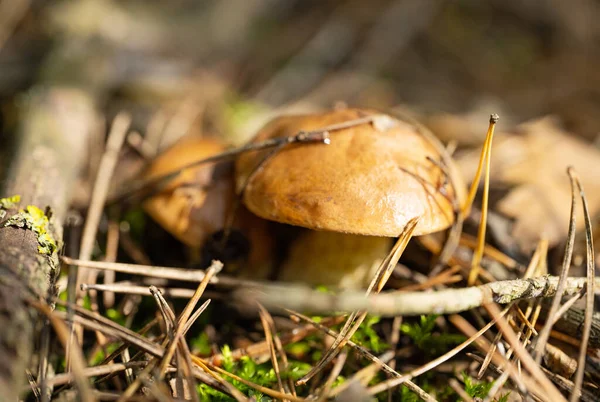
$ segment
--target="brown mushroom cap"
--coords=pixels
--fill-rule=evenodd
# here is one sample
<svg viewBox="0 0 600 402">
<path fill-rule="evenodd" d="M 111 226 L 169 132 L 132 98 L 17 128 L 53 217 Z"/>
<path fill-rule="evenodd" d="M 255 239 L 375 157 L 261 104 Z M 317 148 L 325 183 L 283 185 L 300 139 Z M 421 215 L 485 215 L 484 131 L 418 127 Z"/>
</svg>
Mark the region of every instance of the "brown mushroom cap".
<svg viewBox="0 0 600 402">
<path fill-rule="evenodd" d="M 215 175 L 216 164 L 205 164 L 191 168 L 185 169 L 176 177 L 159 193 L 147 199 L 143 204 L 144 210 L 166 230 L 188 246 L 197 247 L 203 244 L 207 236 L 216 231 L 223 228 L 228 210 L 231 206 L 233 194 L 233 184 L 231 174 Z M 225 148 L 223 144 L 215 139 L 191 136 L 183 138 L 156 158 L 147 169 L 144 176 L 147 180 L 165 175 L 191 163 L 222 152 Z"/>
<path fill-rule="evenodd" d="M 249 210 L 261 217 L 275 221 L 315 229 L 367 235 L 395 237 L 399 235 L 408 221 L 415 216 L 421 217 L 414 234 L 419 235 L 440 231 L 450 226 L 454 219 L 452 201 L 455 196 L 462 201 L 465 191 L 462 182 L 456 184 L 458 188 L 454 189 L 438 164 L 441 159 L 439 147 L 427 139 L 414 125 L 389 117 L 391 125 L 363 124 L 330 133 L 331 144 L 290 144 L 266 161 L 260 169 L 255 168 L 269 151 L 254 152 L 241 155 L 236 164 L 236 184 L 239 192 L 247 183 L 242 197 Z M 313 115 L 286 116 L 275 119 L 264 127 L 252 141 L 257 142 L 272 138 L 295 135 L 302 130 L 309 131 L 371 115 L 382 115 L 371 110 L 344 109 Z M 448 166 L 449 170 L 456 171 L 455 166 Z"/>
</svg>

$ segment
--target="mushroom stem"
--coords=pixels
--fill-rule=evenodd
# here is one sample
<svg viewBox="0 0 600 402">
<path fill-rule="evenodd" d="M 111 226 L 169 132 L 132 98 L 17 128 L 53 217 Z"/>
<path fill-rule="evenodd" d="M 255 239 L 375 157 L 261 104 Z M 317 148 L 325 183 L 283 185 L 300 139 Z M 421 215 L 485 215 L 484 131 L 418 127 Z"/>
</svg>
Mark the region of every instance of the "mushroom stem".
<svg viewBox="0 0 600 402">
<path fill-rule="evenodd" d="M 367 296 L 373 293 L 378 294 L 383 288 L 411 238 L 418 223 L 420 217 L 415 217 L 408 222 L 395 245 L 383 262 L 381 264 L 376 274 L 366 292 Z M 331 347 L 316 365 L 307 374 L 297 381 L 298 385 L 304 384 L 308 381 L 334 359 L 358 329 L 368 314 L 363 311 L 354 311 L 348 318 L 342 329 Z"/>
</svg>

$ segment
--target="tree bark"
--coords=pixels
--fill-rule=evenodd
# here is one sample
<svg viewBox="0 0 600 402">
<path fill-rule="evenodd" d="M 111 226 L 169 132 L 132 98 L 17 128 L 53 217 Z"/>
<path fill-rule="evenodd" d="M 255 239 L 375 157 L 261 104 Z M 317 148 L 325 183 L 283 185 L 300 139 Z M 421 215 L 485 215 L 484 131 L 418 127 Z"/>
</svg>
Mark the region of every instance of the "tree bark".
<svg viewBox="0 0 600 402">
<path fill-rule="evenodd" d="M 70 199 L 70 195 L 86 153 L 86 139 L 96 123 L 92 99 L 83 90 L 63 89 L 38 89 L 30 94 L 22 118 L 23 123 L 18 134 L 15 150 L 0 192 L 0 197 L 19 195 L 21 199 L 19 207 L 6 210 L 0 226 L 0 395 L 7 400 L 15 400 L 25 384 L 25 370 L 31 367 L 38 319 L 35 311 L 27 306 L 26 298 L 31 297 L 47 301 L 56 295 L 56 281 L 59 271 L 57 250 L 43 249 L 39 232 L 26 224 L 6 224 L 11 221 L 17 222 L 30 205 L 45 211 L 49 219 L 47 233 L 59 248 L 62 242 L 62 227 Z"/>
</svg>

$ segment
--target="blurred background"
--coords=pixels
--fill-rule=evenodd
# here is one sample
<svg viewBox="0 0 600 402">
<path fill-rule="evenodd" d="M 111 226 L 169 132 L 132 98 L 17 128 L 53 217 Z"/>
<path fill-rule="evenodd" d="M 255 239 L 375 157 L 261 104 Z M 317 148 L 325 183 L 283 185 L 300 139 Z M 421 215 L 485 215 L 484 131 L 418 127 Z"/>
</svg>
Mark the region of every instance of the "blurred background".
<svg viewBox="0 0 600 402">
<path fill-rule="evenodd" d="M 593 141 L 597 134 L 598 113 L 594 113 L 600 101 L 599 47 L 598 2 L 590 0 L 495 0 L 483 2 L 472 0 L 375 0 L 371 1 L 183 0 L 85 0 L 69 1 L 1 0 L 0 5 L 0 89 L 4 132 L 11 130 L 11 110 L 14 96 L 38 83 L 82 86 L 94 93 L 97 105 L 109 114 L 124 107 L 135 107 L 141 125 L 147 111 L 191 94 L 209 99 L 225 95 L 232 110 L 250 101 L 272 108 L 296 105 L 330 106 L 336 102 L 385 108 L 403 103 L 426 113 L 436 112 L 465 113 L 481 110 L 480 127 L 485 127 L 487 114 L 494 110 L 513 123 L 549 113 L 558 115 L 569 129 Z"/>
<path fill-rule="evenodd" d="M 564 169 L 573 162 L 584 179 L 593 212 L 600 204 L 600 178 L 597 172 L 600 92 L 600 28 L 597 23 L 599 3 L 592 0 L 563 1 L 559 0 L 368 0 L 311 1 L 289 0 L 76 0 L 70 1 L 0 0 L 0 132 L 5 140 L 15 139 L 26 118 L 20 106 L 35 93 L 49 88 L 75 88 L 83 95 L 72 112 L 93 116 L 94 124 L 75 118 L 73 128 L 96 128 L 102 135 L 90 148 L 90 171 L 101 154 L 107 125 L 120 110 L 133 115 L 133 128 L 142 135 L 128 139 L 129 145 L 148 159 L 186 133 L 196 131 L 222 136 L 234 145 L 244 143 L 268 118 L 286 111 L 309 111 L 341 104 L 408 111 L 430 127 L 443 141 L 459 148 L 456 154 L 467 180 L 472 171 L 473 154 L 462 152 L 470 147 L 475 151 L 484 136 L 490 112 L 501 115 L 501 130 L 514 134 L 503 149 L 501 135 L 496 144 L 493 177 L 501 201 L 507 194 L 513 197 L 496 209 L 511 219 L 507 234 L 519 232 L 520 245 L 505 235 L 504 250 L 530 251 L 542 234 L 551 238 L 551 246 L 559 243 L 566 233 L 570 191 Z M 84 181 L 74 203 L 86 206 L 90 180 Z M 118 170 L 123 178 L 134 175 L 140 166 L 134 159 L 133 168 Z M 520 216 L 530 207 L 544 210 L 533 218 Z M 525 184 L 526 190 L 516 193 L 508 191 Z M 500 228 L 494 237 L 502 244 Z M 558 176 L 556 187 L 548 187 Z"/>
</svg>

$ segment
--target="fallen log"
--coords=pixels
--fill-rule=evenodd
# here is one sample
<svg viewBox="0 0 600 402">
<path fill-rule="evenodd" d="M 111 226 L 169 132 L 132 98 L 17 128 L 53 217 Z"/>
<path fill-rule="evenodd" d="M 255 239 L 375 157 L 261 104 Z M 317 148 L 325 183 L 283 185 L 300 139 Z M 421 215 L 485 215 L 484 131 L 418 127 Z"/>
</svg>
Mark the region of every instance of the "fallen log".
<svg viewBox="0 0 600 402">
<path fill-rule="evenodd" d="M 15 136 L 14 151 L 8 161 L 2 161 L 9 166 L 0 187 L 0 197 L 13 197 L 0 202 L 0 395 L 7 400 L 16 400 L 25 383 L 27 368 L 37 375 L 34 365 L 39 358 L 33 354 L 41 321 L 35 312 L 26 302 L 27 298 L 49 301 L 56 293 L 56 281 L 59 271 L 58 251 L 62 243 L 63 224 L 70 201 L 70 195 L 83 161 L 86 157 L 86 141 L 88 133 L 97 125 L 92 99 L 84 92 L 76 89 L 54 88 L 35 91 L 25 104 L 19 131 Z"/>
</svg>

